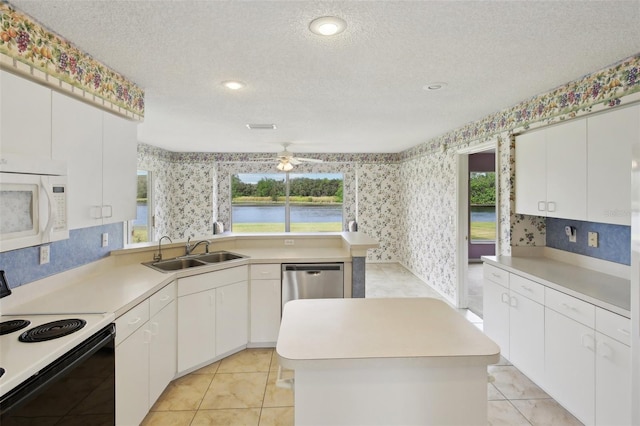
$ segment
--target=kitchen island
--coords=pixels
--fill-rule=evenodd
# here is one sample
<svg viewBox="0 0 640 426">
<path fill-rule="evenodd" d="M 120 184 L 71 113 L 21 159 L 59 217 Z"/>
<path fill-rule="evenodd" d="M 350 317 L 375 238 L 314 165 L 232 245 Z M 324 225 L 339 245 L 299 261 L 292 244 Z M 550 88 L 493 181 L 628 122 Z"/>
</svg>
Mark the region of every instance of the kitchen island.
<svg viewBox="0 0 640 426">
<path fill-rule="evenodd" d="M 442 300 L 429 298 L 404 298 L 400 299 L 332 299 L 294 300 L 285 305 L 276 350 L 282 367 L 295 370 L 295 425 L 466 425 L 487 424 L 487 365 L 499 362 L 499 347 Z"/>
</svg>

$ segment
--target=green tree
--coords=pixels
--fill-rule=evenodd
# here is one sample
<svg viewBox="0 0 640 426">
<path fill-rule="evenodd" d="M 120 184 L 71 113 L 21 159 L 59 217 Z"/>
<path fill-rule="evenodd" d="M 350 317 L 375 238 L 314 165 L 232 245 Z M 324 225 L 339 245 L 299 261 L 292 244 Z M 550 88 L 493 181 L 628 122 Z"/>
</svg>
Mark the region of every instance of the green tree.
<svg viewBox="0 0 640 426">
<path fill-rule="evenodd" d="M 470 175 L 470 205 L 495 205 L 496 200 L 495 197 L 496 190 L 495 183 L 495 172 L 472 172 Z"/>
</svg>

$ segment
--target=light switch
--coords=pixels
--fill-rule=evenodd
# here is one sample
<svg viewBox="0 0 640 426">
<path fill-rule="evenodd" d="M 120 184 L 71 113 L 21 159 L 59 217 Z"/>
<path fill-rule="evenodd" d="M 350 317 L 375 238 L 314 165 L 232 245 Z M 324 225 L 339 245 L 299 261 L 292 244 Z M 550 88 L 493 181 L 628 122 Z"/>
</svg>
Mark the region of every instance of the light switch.
<svg viewBox="0 0 640 426">
<path fill-rule="evenodd" d="M 588 232 L 588 246 L 591 247 L 597 248 L 598 246 L 598 233 L 596 232 Z"/>
<path fill-rule="evenodd" d="M 102 247 L 107 247 L 109 243 L 108 233 L 102 233 Z"/>
<path fill-rule="evenodd" d="M 40 264 L 48 264 L 50 261 L 50 245 L 44 245 L 40 247 Z"/>
</svg>

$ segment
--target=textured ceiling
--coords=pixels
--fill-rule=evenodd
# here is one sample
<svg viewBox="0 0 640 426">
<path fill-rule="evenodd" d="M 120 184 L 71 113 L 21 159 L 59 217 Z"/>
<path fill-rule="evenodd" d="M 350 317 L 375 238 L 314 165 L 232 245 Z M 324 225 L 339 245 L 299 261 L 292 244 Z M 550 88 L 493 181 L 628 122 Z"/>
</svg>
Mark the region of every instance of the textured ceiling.
<svg viewBox="0 0 640 426">
<path fill-rule="evenodd" d="M 640 52 L 640 0 L 626 1 L 194 1 L 10 0 L 11 4 L 146 89 L 146 118 L 139 128 L 139 141 L 175 151 L 230 152 L 276 152 L 282 142 L 291 142 L 291 152 L 356 153 L 398 152 Z M 327 14 L 341 17 L 348 23 L 344 33 L 324 39 L 307 31 L 310 20 Z M 243 91 L 230 92 L 219 84 L 233 78 L 248 83 Z M 277 131 L 247 130 L 246 123 L 276 123 Z M 445 90 L 430 92 L 423 90 L 425 84 L 438 81 L 449 83 Z"/>
</svg>

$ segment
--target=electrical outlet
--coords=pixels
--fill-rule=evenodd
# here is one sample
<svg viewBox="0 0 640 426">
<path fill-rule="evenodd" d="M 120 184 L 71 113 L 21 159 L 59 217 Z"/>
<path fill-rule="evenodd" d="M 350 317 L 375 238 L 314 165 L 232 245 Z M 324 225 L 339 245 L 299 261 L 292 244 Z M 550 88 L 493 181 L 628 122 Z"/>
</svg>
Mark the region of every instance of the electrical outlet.
<svg viewBox="0 0 640 426">
<path fill-rule="evenodd" d="M 48 264 L 50 261 L 50 245 L 44 245 L 40 247 L 40 264 Z"/>
<path fill-rule="evenodd" d="M 588 246 L 591 247 L 597 248 L 598 246 L 598 233 L 596 232 L 588 232 Z"/>
<path fill-rule="evenodd" d="M 285 239 L 284 241 L 284 245 L 288 245 L 289 246 L 294 245 L 294 240 L 292 239 Z"/>
<path fill-rule="evenodd" d="M 107 247 L 109 243 L 109 237 L 108 233 L 102 233 L 102 247 Z"/>
</svg>

